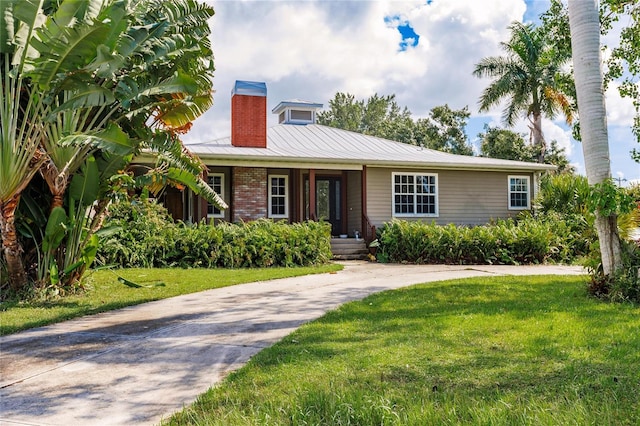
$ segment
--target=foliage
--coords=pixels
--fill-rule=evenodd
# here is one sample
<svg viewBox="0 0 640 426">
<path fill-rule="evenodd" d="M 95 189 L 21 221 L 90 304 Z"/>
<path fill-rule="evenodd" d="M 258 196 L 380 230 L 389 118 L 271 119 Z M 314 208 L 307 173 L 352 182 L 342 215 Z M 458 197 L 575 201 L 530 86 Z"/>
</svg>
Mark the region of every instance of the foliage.
<svg viewBox="0 0 640 426">
<path fill-rule="evenodd" d="M 477 78 L 488 77 L 493 79 L 481 95 L 479 103 L 479 111 L 486 111 L 506 100 L 506 105 L 502 114 L 502 119 L 506 125 L 513 126 L 517 118 L 523 116 L 530 120 L 533 143 L 540 148 L 539 162 L 543 162 L 546 147 L 541 126 L 542 115 L 552 119 L 562 112 L 569 124 L 572 120 L 575 107 L 571 96 L 573 92 L 571 88 L 572 82 L 570 76 L 563 72 L 563 67 L 568 60 L 567 56 L 557 55 L 547 38 L 544 29 L 533 25 L 514 22 L 509 28 L 511 32 L 510 41 L 501 43 L 506 56 L 489 57 L 483 58 L 476 66 L 473 73 Z"/>
<path fill-rule="evenodd" d="M 640 211 L 634 203 L 634 188 L 622 189 L 615 186 L 611 180 L 603 184 L 592 187 L 588 184 L 587 177 L 566 174 L 545 176 L 541 181 L 539 194 L 534 202 L 538 213 L 547 217 L 556 217 L 558 223 L 564 223 L 567 228 L 567 246 L 574 250 L 575 256 L 584 256 L 583 261 L 591 272 L 591 282 L 588 288 L 591 294 L 611 300 L 640 300 L 637 295 L 638 283 L 638 267 L 640 267 L 640 249 L 637 244 L 631 241 L 631 231 L 640 226 Z M 623 266 L 618 274 L 613 277 L 605 277 L 603 273 L 597 235 L 595 229 L 595 212 L 598 208 L 608 213 L 615 212 L 618 216 L 618 231 L 623 243 Z"/>
<path fill-rule="evenodd" d="M 93 271 L 83 278 L 86 291 L 66 295 L 62 297 L 52 297 L 48 294 L 35 293 L 25 300 L 7 300 L 0 302 L 0 336 L 32 328 L 63 321 L 81 316 L 95 314 L 151 301 L 217 288 L 246 283 L 313 274 L 329 273 L 343 269 L 341 265 L 328 264 L 322 266 L 287 268 L 274 267 L 261 269 L 209 269 L 197 268 L 183 269 L 167 268 L 145 269 L 122 269 L 116 270 L 104 269 Z M 129 287 L 122 282 L 135 283 L 140 287 Z"/>
<path fill-rule="evenodd" d="M 632 100 L 636 113 L 631 130 L 640 144 L 640 83 L 637 79 L 640 75 L 640 49 L 638 49 L 638 40 L 640 36 L 640 6 L 636 0 L 604 0 L 599 2 L 600 10 L 601 34 L 606 35 L 614 28 L 621 28 L 620 37 L 607 39 L 618 44 L 602 46 L 609 51 L 604 77 L 604 85 L 610 85 L 615 82 L 620 95 Z M 567 7 L 561 0 L 552 0 L 549 10 L 541 15 L 544 31 L 552 42 L 558 55 L 565 57 L 571 57 L 571 51 L 570 32 Z M 640 152 L 635 148 L 631 154 L 636 161 L 640 161 Z M 574 128 L 574 137 L 579 140 L 579 121 Z"/>
<path fill-rule="evenodd" d="M 380 261 L 446 264 L 529 264 L 549 261 L 570 262 L 576 254 L 570 244 L 574 237 L 569 226 L 555 216 L 533 218 L 531 215 L 523 215 L 520 220 L 499 220 L 490 225 L 470 227 L 452 225 L 440 226 L 434 223 L 414 222 L 395 220 L 384 225 L 380 232 L 380 246 L 378 252 Z"/>
<path fill-rule="evenodd" d="M 507 129 L 485 125 L 484 132 L 478 134 L 478 137 L 481 141 L 481 156 L 511 160 L 533 162 L 537 161 L 540 156 L 540 147 L 533 145 L 528 145 L 525 141 L 523 135 L 517 133 Z M 552 140 L 544 156 L 544 162 L 548 164 L 554 164 L 557 168 L 557 173 L 573 173 L 573 168 L 570 164 L 565 152 L 564 148 L 560 148 L 555 140 Z"/>
<path fill-rule="evenodd" d="M 414 136 L 416 144 L 428 148 L 460 155 L 473 155 L 473 150 L 467 140 L 467 136 L 464 130 L 467 121 L 470 116 L 470 112 L 466 106 L 460 110 L 453 110 L 447 104 L 432 108 L 427 118 L 419 119 L 415 122 L 414 131 Z"/>
<path fill-rule="evenodd" d="M 411 137 L 411 130 L 413 123 L 410 112 L 406 107 L 401 109 L 395 100 L 395 95 L 379 96 L 377 93 L 365 100 L 355 100 L 355 95 L 337 92 L 333 99 L 329 101 L 329 110 L 319 112 L 317 120 L 320 124 L 397 141 L 408 142 Z"/>
<path fill-rule="evenodd" d="M 613 179 L 610 179 L 593 185 L 587 199 L 587 206 L 591 212 L 598 212 L 604 216 L 618 215 L 631 212 L 636 206 L 632 196 L 626 191 L 618 187 L 613 181 Z"/>
<path fill-rule="evenodd" d="M 600 258 L 596 251 L 588 260 L 587 266 L 590 272 L 590 282 L 588 287 L 589 293 L 596 297 L 613 302 L 629 302 L 640 303 L 640 246 L 636 243 L 623 241 L 622 244 L 623 253 L 622 266 L 614 275 L 604 275 Z"/>
<path fill-rule="evenodd" d="M 329 109 L 318 113 L 318 122 L 321 124 L 409 144 L 419 145 L 431 149 L 463 155 L 472 155 L 473 151 L 468 141 L 464 129 L 470 115 L 467 106 L 460 110 L 453 110 L 447 105 L 433 107 L 427 118 L 418 119 L 414 121 L 408 107 L 400 108 L 395 100 L 395 95 L 381 96 L 375 94 L 366 100 L 356 100 L 354 95 L 338 92 L 329 103 Z"/>
<path fill-rule="evenodd" d="M 31 281 L 37 286 L 73 287 L 91 262 L 96 248 L 96 237 L 109 201 L 124 182 L 146 185 L 156 192 L 166 184 L 185 185 L 221 208 L 225 205 L 202 179 L 203 164 L 184 149 L 178 137 L 211 105 L 213 66 L 208 21 L 214 10 L 193 0 L 166 2 L 157 0 L 93 2 L 30 0 L 0 2 L 0 12 L 6 25 L 0 26 L 0 64 L 2 68 L 2 147 L 0 151 L 0 204 L 5 263 L 8 270 L 8 280 L 15 292 Z M 136 154 L 145 149 L 158 160 L 147 174 L 132 179 L 123 172 Z M 26 251 L 28 259 L 21 257 L 25 243 L 36 250 Z M 15 229 L 28 230 L 18 239 Z"/>
<path fill-rule="evenodd" d="M 192 225 L 173 222 L 165 208 L 152 201 L 136 200 L 132 202 L 120 202 L 112 205 L 105 227 L 116 229 L 102 240 L 97 256 L 102 263 L 122 267 L 169 267 L 241 268 L 281 266 L 285 267 L 314 265 L 326 263 L 331 257 L 329 224 L 322 222 L 310 222 L 289 224 L 283 221 L 277 222 L 264 219 L 246 223 L 232 224 L 223 222 L 216 225 L 203 223 Z"/>
<path fill-rule="evenodd" d="M 329 424 L 354 425 L 632 425 L 640 423 L 640 334 L 640 308 L 632 305 L 603 305 L 584 296 L 585 278 L 580 276 L 504 277 L 491 276 L 424 284 L 394 291 L 380 293 L 346 305 L 301 328 L 272 347 L 261 351 L 243 367 L 197 398 L 195 402 L 164 422 L 171 425 L 325 425 Z"/>
</svg>

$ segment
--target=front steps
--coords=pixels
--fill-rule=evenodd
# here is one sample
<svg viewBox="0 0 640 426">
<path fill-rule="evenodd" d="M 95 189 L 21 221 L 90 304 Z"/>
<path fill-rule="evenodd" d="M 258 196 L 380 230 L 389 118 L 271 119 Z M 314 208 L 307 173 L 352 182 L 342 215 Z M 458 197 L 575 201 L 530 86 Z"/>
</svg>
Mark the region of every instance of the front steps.
<svg viewBox="0 0 640 426">
<path fill-rule="evenodd" d="M 364 239 L 346 238 L 337 238 L 331 237 L 331 248 L 334 260 L 366 260 L 369 252 L 366 243 Z"/>
</svg>

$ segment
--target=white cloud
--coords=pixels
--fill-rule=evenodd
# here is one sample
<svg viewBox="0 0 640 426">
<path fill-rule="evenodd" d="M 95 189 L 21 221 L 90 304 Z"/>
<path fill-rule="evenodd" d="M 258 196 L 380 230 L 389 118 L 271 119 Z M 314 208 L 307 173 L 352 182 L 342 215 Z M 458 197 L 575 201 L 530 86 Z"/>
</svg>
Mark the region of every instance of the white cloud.
<svg viewBox="0 0 640 426">
<path fill-rule="evenodd" d="M 610 125 L 632 126 L 635 115 L 635 109 L 631 98 L 625 98 L 621 97 L 619 91 L 618 92 L 619 83 L 615 82 L 611 82 L 606 92 L 606 98 L 607 120 Z"/>
<path fill-rule="evenodd" d="M 508 40 L 510 23 L 522 20 L 528 8 L 524 0 L 437 0 L 428 5 L 424 0 L 389 1 L 230 1 L 207 0 L 217 12 L 212 19 L 212 45 L 215 57 L 214 107 L 194 123 L 193 129 L 184 139 L 188 141 L 210 140 L 230 133 L 230 93 L 235 79 L 265 81 L 268 89 L 268 108 L 272 108 L 281 100 L 296 98 L 327 104 L 337 91 L 352 93 L 358 98 L 365 98 L 377 93 L 381 95 L 395 94 L 399 105 L 408 107 L 416 118 L 426 116 L 432 107 L 446 103 L 456 110 L 468 105 L 473 117 L 481 117 L 477 110 L 477 99 L 490 80 L 472 77 L 473 66 L 483 57 L 501 55 L 500 42 Z M 417 46 L 400 52 L 399 45 L 402 38 L 396 27 L 385 21 L 385 17 L 398 17 L 398 22 L 408 22 L 420 38 Z M 630 115 L 629 104 L 608 92 L 609 121 L 614 124 L 628 123 Z M 543 128 L 547 140 L 555 139 L 571 154 L 576 154 L 567 130 L 556 124 L 545 120 Z M 499 121 L 500 110 L 496 109 L 488 114 Z M 528 133 L 527 127 L 521 124 L 518 130 Z M 269 125 L 275 124 L 275 117 L 269 116 Z M 543 7 L 534 1 L 536 10 Z"/>
</svg>

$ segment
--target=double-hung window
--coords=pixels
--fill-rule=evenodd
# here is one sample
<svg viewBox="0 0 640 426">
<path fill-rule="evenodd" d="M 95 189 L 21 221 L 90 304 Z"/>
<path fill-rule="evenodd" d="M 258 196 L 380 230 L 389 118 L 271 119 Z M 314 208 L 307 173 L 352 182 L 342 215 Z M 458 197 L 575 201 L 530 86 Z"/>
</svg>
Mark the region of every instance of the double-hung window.
<svg viewBox="0 0 640 426">
<path fill-rule="evenodd" d="M 508 176 L 509 184 L 509 188 L 508 192 L 509 202 L 509 210 L 525 210 L 530 208 L 530 176 Z"/>
<path fill-rule="evenodd" d="M 209 186 L 224 200 L 224 173 L 208 173 L 207 179 Z M 224 218 L 224 212 L 212 204 L 209 203 L 207 206 L 207 218 Z"/>
<path fill-rule="evenodd" d="M 408 217 L 414 216 L 417 217 L 438 217 L 438 195 L 437 174 L 392 173 L 393 185 L 393 216 Z"/>
<path fill-rule="evenodd" d="M 268 183 L 269 218 L 288 218 L 288 175 L 269 175 L 268 179 L 269 185 Z"/>
</svg>

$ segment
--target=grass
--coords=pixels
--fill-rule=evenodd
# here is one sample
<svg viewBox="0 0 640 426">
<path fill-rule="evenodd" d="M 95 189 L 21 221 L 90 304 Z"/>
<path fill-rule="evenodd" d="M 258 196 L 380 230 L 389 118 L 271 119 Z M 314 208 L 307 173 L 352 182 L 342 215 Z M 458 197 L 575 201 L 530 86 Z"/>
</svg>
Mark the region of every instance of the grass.
<svg viewBox="0 0 640 426">
<path fill-rule="evenodd" d="M 14 301 L 0 302 L 0 336 L 31 328 L 63 321 L 73 318 L 180 295 L 244 283 L 335 271 L 342 269 L 341 265 L 331 264 L 317 267 L 246 269 L 147 269 L 140 268 L 116 270 L 100 270 L 90 274 L 85 280 L 87 291 L 51 300 L 18 302 Z M 118 280 L 119 276 L 142 287 L 130 287 Z"/>
<path fill-rule="evenodd" d="M 244 367 L 229 375 L 220 385 L 201 395 L 194 404 L 164 422 L 171 425 L 476 425 L 640 425 L 640 309 L 637 305 L 607 304 L 588 298 L 585 293 L 585 277 L 567 276 L 475 278 L 426 284 L 371 296 L 360 302 L 350 303 L 301 328 L 274 346 L 259 353 Z"/>
</svg>

